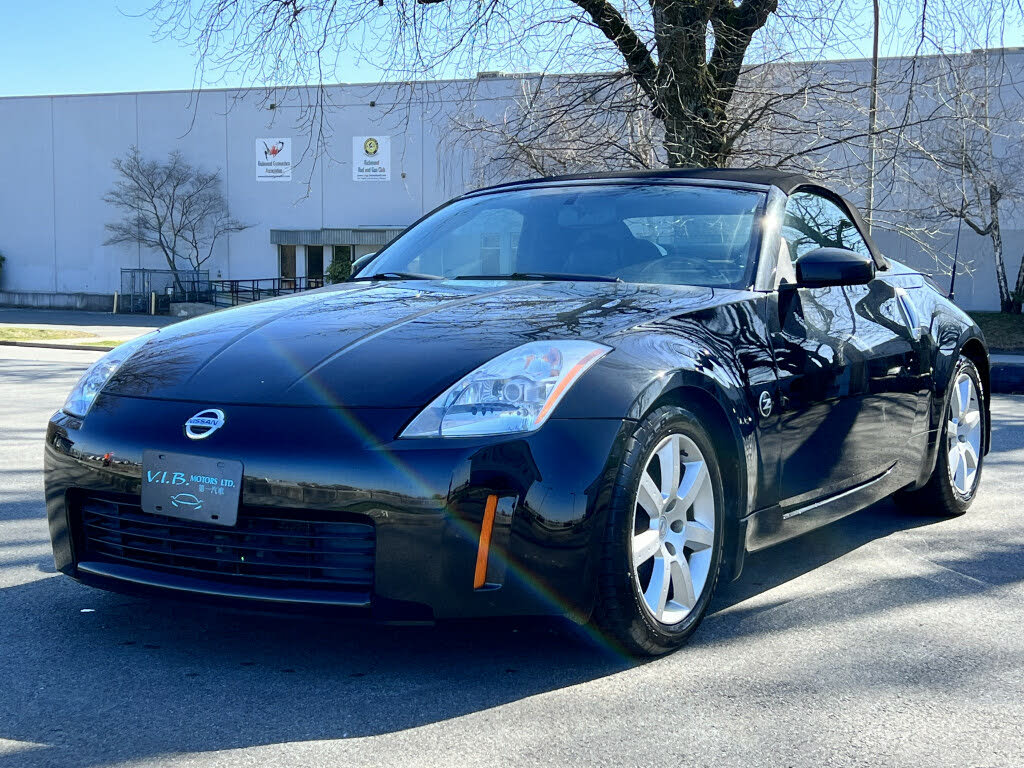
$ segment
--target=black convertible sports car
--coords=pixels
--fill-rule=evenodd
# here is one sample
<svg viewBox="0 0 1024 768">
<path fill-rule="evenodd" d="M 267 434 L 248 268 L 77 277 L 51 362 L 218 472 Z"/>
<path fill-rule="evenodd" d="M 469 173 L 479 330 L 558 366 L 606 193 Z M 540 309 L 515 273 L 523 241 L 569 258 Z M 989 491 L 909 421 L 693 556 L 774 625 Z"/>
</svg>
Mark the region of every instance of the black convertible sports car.
<svg viewBox="0 0 1024 768">
<path fill-rule="evenodd" d="M 117 348 L 90 368 L 49 425 L 45 458 L 48 513 L 57 568 L 80 581 L 107 589 L 263 604 L 311 606 L 389 621 L 511 614 L 558 614 L 589 621 L 631 652 L 657 654 L 679 647 L 701 621 L 718 580 L 738 577 L 745 555 L 853 512 L 890 494 L 931 514 L 961 515 L 978 491 L 989 435 L 988 357 L 982 334 L 924 275 L 886 259 L 873 244 L 858 213 L 837 194 L 802 177 L 769 171 L 723 169 L 566 177 L 509 184 L 469 193 L 432 212 L 371 259 L 351 282 L 236 308 L 177 324 Z"/>
</svg>

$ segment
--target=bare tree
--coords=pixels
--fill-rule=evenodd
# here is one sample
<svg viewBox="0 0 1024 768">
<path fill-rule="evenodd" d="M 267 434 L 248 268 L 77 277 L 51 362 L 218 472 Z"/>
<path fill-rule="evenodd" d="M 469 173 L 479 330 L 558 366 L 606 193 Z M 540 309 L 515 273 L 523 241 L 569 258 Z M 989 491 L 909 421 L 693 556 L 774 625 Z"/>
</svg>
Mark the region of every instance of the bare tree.
<svg viewBox="0 0 1024 768">
<path fill-rule="evenodd" d="M 112 164 L 120 178 L 105 196 L 104 200 L 121 211 L 122 219 L 105 225 L 109 235 L 104 244 L 136 244 L 162 252 L 169 268 L 177 275 L 182 261 L 197 271 L 212 257 L 216 243 L 221 237 L 249 228 L 229 214 L 227 203 L 222 193 L 220 171 L 206 172 L 188 163 L 179 151 L 172 151 L 164 162 L 144 159 L 134 145 L 123 158 L 116 158 Z"/>
<path fill-rule="evenodd" d="M 982 50 L 935 62 L 942 75 L 934 79 L 928 93 L 941 108 L 944 118 L 904 134 L 905 150 L 896 163 L 904 185 L 914 191 L 915 206 L 907 208 L 912 217 L 938 232 L 962 224 L 989 241 L 1002 312 L 1020 313 L 1024 294 L 1024 261 L 1012 287 L 1007 277 L 1003 232 L 1006 218 L 1019 210 L 1024 200 L 1024 113 L 1023 72 L 1011 70 L 1002 51 Z"/>
<path fill-rule="evenodd" d="M 483 69 L 544 72 L 535 94 L 524 93 L 517 108 L 488 125 L 477 115 L 461 120 L 461 130 L 475 121 L 482 132 L 509 138 L 508 151 L 532 167 L 576 167 L 577 157 L 596 156 L 578 146 L 596 147 L 600 135 L 625 154 L 597 152 L 596 157 L 627 165 L 708 165 L 766 163 L 810 165 L 840 144 L 855 146 L 863 175 L 874 134 L 900 130 L 893 122 L 876 128 L 867 93 L 885 92 L 886 82 L 873 89 L 869 78 L 819 82 L 817 67 L 799 63 L 858 54 L 877 22 L 884 31 L 886 52 L 910 53 L 913 58 L 963 45 L 958 29 L 969 28 L 980 13 L 1021 16 L 1020 0 L 917 0 L 879 5 L 871 0 L 540 0 L 526 4 L 490 0 L 229 0 L 153 0 L 149 11 L 157 24 L 157 34 L 189 43 L 196 51 L 200 84 L 209 76 L 268 88 L 267 102 L 276 107 L 294 95 L 300 103 L 300 122 L 307 124 L 313 156 L 329 151 L 324 114 L 332 108 L 331 93 L 324 83 L 343 79 L 350 63 L 373 66 L 386 81 L 472 76 Z M 862 122 L 839 133 L 817 122 L 833 123 L 833 105 L 851 100 L 850 84 L 856 88 Z M 771 126 L 779 153 L 766 153 L 746 136 Z M 552 71 L 583 75 L 575 90 L 560 76 L 555 91 L 549 87 Z M 914 64 L 903 75 L 914 84 Z"/>
<path fill-rule="evenodd" d="M 274 86 L 290 83 L 314 83 L 321 87 L 298 93 L 314 102 L 304 115 L 324 152 L 322 112 L 329 107 L 330 94 L 321 84 L 335 78 L 341 62 L 359 61 L 376 65 L 383 79 L 449 77 L 496 69 L 552 70 L 586 75 L 579 91 L 562 93 L 571 103 L 579 96 L 626 116 L 646 135 L 652 125 L 659 151 L 651 157 L 643 150 L 637 161 L 671 165 L 723 165 L 730 157 L 739 136 L 758 119 L 760 109 L 781 109 L 785 101 L 800 98 L 804 84 L 791 82 L 780 92 L 758 93 L 765 99 L 751 99 L 752 91 L 739 82 L 747 59 L 758 65 L 797 55 L 811 59 L 857 38 L 858 11 L 842 0 L 783 0 L 781 10 L 779 0 L 544 0 L 526 5 L 493 0 L 399 0 L 341 3 L 325 0 L 157 0 L 150 10 L 160 33 L 194 45 L 203 75 L 213 72 L 250 84 Z M 555 120 L 529 118 L 533 128 L 557 145 Z M 547 93 L 541 101 L 549 102 L 556 114 L 570 114 Z M 747 103 L 738 116 L 732 114 L 734 104 Z M 536 100 L 529 111 L 535 116 L 542 114 Z M 773 34 L 756 38 L 770 24 Z M 544 133 L 541 123 L 551 124 L 553 133 Z"/>
<path fill-rule="evenodd" d="M 453 150 L 473 146 L 480 183 L 524 176 L 635 168 L 658 168 L 668 164 L 664 143 L 664 125 L 642 104 L 646 96 L 622 73 L 540 76 L 523 79 L 499 115 L 479 114 L 472 99 L 466 99 L 453 118 L 455 130 L 448 136 Z M 851 186 L 864 181 L 863 149 L 870 134 L 861 118 L 869 84 L 844 67 L 820 62 L 814 63 L 755 65 L 744 69 L 735 88 L 732 104 L 722 125 L 723 143 L 718 160 L 736 166 L 773 166 L 814 174 L 827 170 L 832 177 L 845 170 L 851 177 Z M 892 124 L 877 132 L 895 131 Z"/>
<path fill-rule="evenodd" d="M 636 104 L 644 96 L 630 79 L 620 74 L 595 74 L 574 76 L 528 77 L 514 83 L 498 114 L 481 114 L 473 99 L 463 99 L 451 115 L 452 130 L 444 144 L 447 151 L 463 156 L 467 147 L 473 150 L 475 182 L 481 185 L 514 178 L 568 174 L 602 170 L 663 167 L 662 131 L 657 120 Z"/>
</svg>

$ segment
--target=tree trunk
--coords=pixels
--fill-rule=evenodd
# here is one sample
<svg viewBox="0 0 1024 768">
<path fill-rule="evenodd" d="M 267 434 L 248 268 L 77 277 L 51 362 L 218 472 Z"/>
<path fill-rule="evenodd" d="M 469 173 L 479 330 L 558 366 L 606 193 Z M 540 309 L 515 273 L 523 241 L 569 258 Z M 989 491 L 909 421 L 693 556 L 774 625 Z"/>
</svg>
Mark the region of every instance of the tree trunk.
<svg viewBox="0 0 1024 768">
<path fill-rule="evenodd" d="M 665 133 L 664 142 L 669 167 L 716 167 L 724 164 L 724 137 L 712 119 L 696 119 L 691 115 L 671 115 L 664 118 Z"/>
<path fill-rule="evenodd" d="M 776 12 L 778 0 L 743 0 L 738 5 L 732 0 L 650 0 L 655 50 L 631 27 L 627 18 L 609 0 L 573 0 L 617 48 L 633 80 L 651 102 L 651 114 L 664 124 L 664 146 L 669 167 L 713 167 L 725 165 L 728 154 L 726 135 L 726 111 L 732 99 L 747 49 L 755 32 L 764 26 L 770 15 Z M 708 49 L 709 37 L 713 47 Z"/>
<path fill-rule="evenodd" d="M 715 16 L 718 3 L 675 0 L 651 0 L 658 59 L 654 95 L 657 112 L 664 125 L 664 143 L 669 167 L 715 167 L 723 165 L 726 159 L 725 140 L 726 112 L 740 67 L 753 30 L 763 21 L 723 10 L 721 18 Z M 708 27 L 713 27 L 713 48 L 708 48 Z M 761 1 L 747 2 L 744 14 Z"/>
<path fill-rule="evenodd" d="M 181 282 L 180 276 L 174 257 L 166 249 L 162 249 L 169 268 L 171 272 L 176 286 L 179 291 L 183 292 L 184 288 Z"/>
<path fill-rule="evenodd" d="M 999 193 L 997 187 L 993 184 L 989 184 L 990 222 L 991 220 L 990 236 L 993 247 L 994 263 L 999 293 L 1001 312 L 1013 312 L 1012 299 L 1009 291 L 1003 254 L 1003 244 L 998 211 Z"/>
<path fill-rule="evenodd" d="M 717 167 L 723 165 L 726 160 L 724 128 L 725 124 L 724 109 L 717 103 L 713 90 L 708 83 L 698 80 L 691 88 L 685 88 L 678 82 L 659 89 L 663 108 L 664 142 L 668 167 Z M 677 78 L 680 82 L 686 78 Z"/>
<path fill-rule="evenodd" d="M 1022 257 L 1021 263 L 1018 272 L 1014 292 L 1011 298 L 1011 311 L 1017 314 L 1021 314 L 1024 303 L 1024 257 Z"/>
</svg>

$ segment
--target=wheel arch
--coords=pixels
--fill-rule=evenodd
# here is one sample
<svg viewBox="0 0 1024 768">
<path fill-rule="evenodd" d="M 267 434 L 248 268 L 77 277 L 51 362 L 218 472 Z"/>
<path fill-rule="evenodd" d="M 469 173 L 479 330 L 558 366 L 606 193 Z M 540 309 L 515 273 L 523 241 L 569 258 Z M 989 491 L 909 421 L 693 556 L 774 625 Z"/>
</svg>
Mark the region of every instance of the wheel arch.
<svg viewBox="0 0 1024 768">
<path fill-rule="evenodd" d="M 722 574 L 723 578 L 735 577 L 741 569 L 745 552 L 744 526 L 759 498 L 761 445 L 758 406 L 750 388 L 749 364 L 740 359 L 732 339 L 703 332 L 700 325 L 676 333 L 660 330 L 653 333 L 629 334 L 616 338 L 613 353 L 595 367 L 590 390 L 579 390 L 582 399 L 576 408 L 591 407 L 595 401 L 617 418 L 637 424 L 662 405 L 677 405 L 691 410 L 708 430 L 718 452 L 725 497 L 726 538 L 724 557 L 730 571 Z"/>
<path fill-rule="evenodd" d="M 748 465 L 749 448 L 740 430 L 736 415 L 731 416 L 719 397 L 707 388 L 692 381 L 680 381 L 664 390 L 643 409 L 640 419 L 662 406 L 678 406 L 694 412 L 708 431 L 718 453 L 717 457 L 721 473 L 726 506 L 723 549 L 724 569 L 722 576 L 727 581 L 738 577 L 743 564 L 744 544 L 740 521 L 747 515 L 747 508 L 751 495 L 748 487 L 751 477 L 756 478 L 756 472 L 750 473 Z"/>
</svg>

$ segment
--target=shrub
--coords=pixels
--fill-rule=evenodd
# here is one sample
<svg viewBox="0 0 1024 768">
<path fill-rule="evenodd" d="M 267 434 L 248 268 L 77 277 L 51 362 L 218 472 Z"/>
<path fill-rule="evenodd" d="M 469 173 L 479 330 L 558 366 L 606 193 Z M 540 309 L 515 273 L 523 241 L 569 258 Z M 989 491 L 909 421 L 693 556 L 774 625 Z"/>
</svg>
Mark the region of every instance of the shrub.
<svg viewBox="0 0 1024 768">
<path fill-rule="evenodd" d="M 351 258 L 340 257 L 336 252 L 334 257 L 327 268 L 325 277 L 328 282 L 333 284 L 343 282 L 350 276 L 351 268 Z"/>
</svg>

